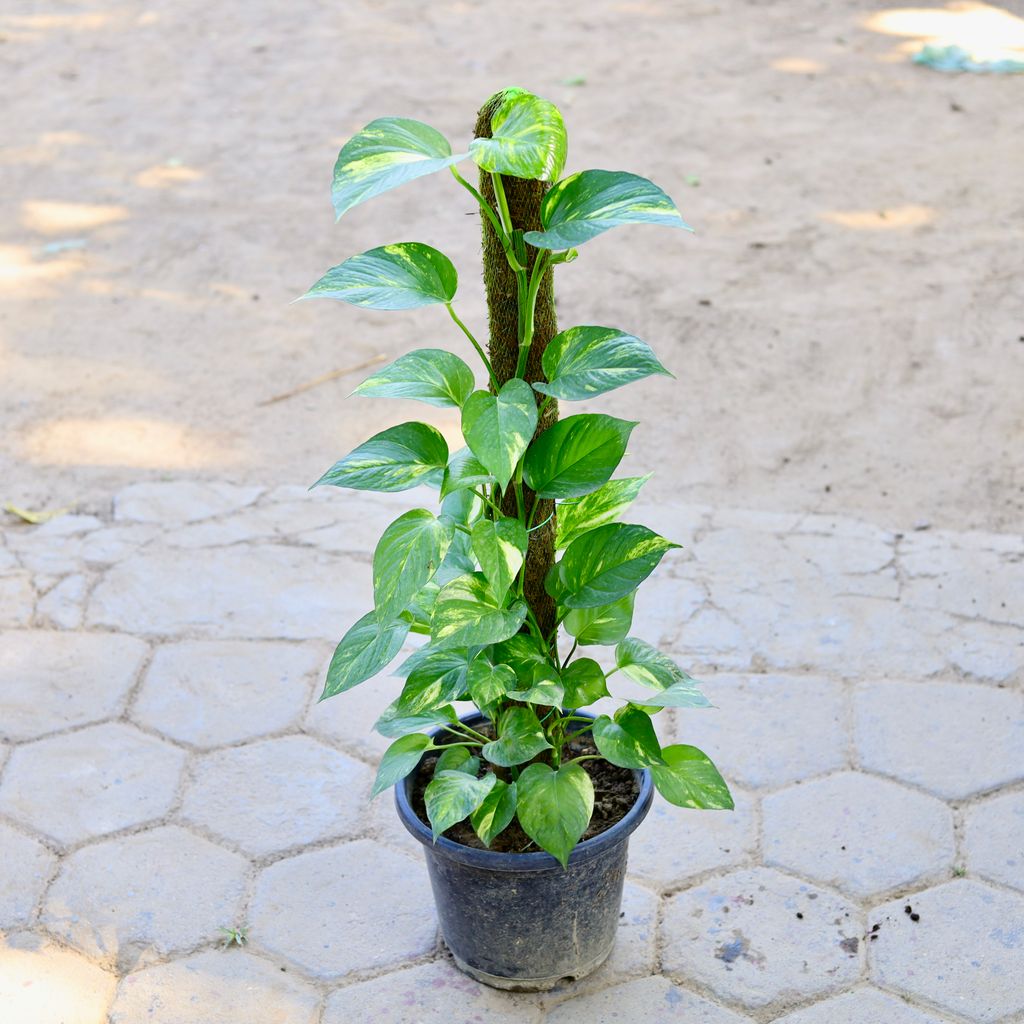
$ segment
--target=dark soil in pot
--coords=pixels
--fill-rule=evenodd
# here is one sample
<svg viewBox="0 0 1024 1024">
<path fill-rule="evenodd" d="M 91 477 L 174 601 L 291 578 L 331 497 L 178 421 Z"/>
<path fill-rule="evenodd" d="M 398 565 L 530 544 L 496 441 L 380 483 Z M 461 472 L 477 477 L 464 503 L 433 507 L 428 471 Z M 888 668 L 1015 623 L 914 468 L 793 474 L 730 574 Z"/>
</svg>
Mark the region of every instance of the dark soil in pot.
<svg viewBox="0 0 1024 1024">
<path fill-rule="evenodd" d="M 602 833 L 622 819 L 634 805 L 640 792 L 639 782 L 634 771 L 616 766 L 602 760 L 583 762 L 582 766 L 592 778 L 595 794 L 594 810 L 590 823 L 580 841 L 586 840 Z M 513 821 L 493 842 L 489 850 L 502 853 L 522 853 L 539 852 L 540 848 L 524 833 L 517 819 Z M 426 812 L 423 793 L 433 777 L 438 755 L 425 758 L 418 771 L 411 795 L 413 809 L 422 822 L 429 828 L 430 823 Z M 475 849 L 486 849 L 468 820 L 464 820 L 443 833 L 445 838 Z M 589 736 L 573 738 L 568 744 L 564 756 L 565 761 L 584 754 L 597 754 L 596 745 Z M 485 735 L 490 731 L 486 728 L 481 728 Z M 480 775 L 487 770 L 482 767 Z"/>
</svg>

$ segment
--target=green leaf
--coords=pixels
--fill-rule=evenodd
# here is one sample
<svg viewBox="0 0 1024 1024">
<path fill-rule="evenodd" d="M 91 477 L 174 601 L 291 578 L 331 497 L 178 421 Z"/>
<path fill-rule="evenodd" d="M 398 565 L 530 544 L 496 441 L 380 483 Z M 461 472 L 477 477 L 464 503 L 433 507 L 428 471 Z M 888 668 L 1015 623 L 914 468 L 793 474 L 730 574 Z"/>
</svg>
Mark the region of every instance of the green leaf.
<svg viewBox="0 0 1024 1024">
<path fill-rule="evenodd" d="M 636 423 L 600 414 L 580 414 L 558 421 L 546 430 L 529 446 L 523 465 L 525 482 L 542 498 L 570 498 L 585 495 L 595 490 L 607 481 L 623 457 L 629 437 Z"/>
<path fill-rule="evenodd" d="M 401 491 L 423 484 L 439 486 L 448 458 L 448 447 L 442 435 L 434 427 L 418 422 L 407 422 L 378 433 L 348 454 L 327 471 L 313 486 L 329 485 L 354 489 L 393 492 Z"/>
<path fill-rule="evenodd" d="M 406 611 L 412 618 L 411 632 L 429 635 L 434 603 L 440 587 L 435 576 L 433 580 L 423 586 L 406 607 Z"/>
<path fill-rule="evenodd" d="M 662 754 L 666 762 L 664 767 L 652 766 L 651 771 L 654 784 L 665 799 L 678 806 L 699 809 L 733 809 L 734 803 L 727 785 L 719 772 L 707 755 L 695 747 L 684 745 L 673 745 L 663 748 Z"/>
<path fill-rule="evenodd" d="M 468 816 L 479 807 L 494 785 L 496 778 L 491 772 L 478 779 L 460 771 L 436 772 L 423 793 L 427 814 L 432 826 L 434 840 L 445 831 Z"/>
<path fill-rule="evenodd" d="M 418 766 L 423 753 L 430 745 L 430 739 L 420 733 L 414 733 L 400 738 L 390 745 L 382 758 L 371 793 L 371 799 L 404 778 Z"/>
<path fill-rule="evenodd" d="M 471 815 L 471 822 L 477 834 L 485 846 L 489 847 L 493 841 L 511 822 L 515 815 L 517 799 L 517 788 L 515 783 L 508 784 L 498 778 L 481 804 Z"/>
<path fill-rule="evenodd" d="M 399 737 L 431 727 L 455 723 L 457 719 L 454 709 L 449 705 L 445 707 L 410 715 L 399 712 L 397 701 L 389 705 L 378 719 L 374 726 L 375 731 L 388 738 Z"/>
<path fill-rule="evenodd" d="M 404 715 L 413 715 L 428 711 L 463 698 L 466 691 L 469 669 L 477 657 L 479 647 L 437 650 L 431 645 L 427 656 L 417 663 L 409 674 L 397 703 L 397 710 Z"/>
<path fill-rule="evenodd" d="M 599 716 L 594 723 L 592 733 L 597 749 L 610 763 L 627 768 L 642 768 L 665 763 L 658 740 L 649 716 L 638 709 L 627 706 L 618 712 L 613 720 L 606 715 Z"/>
<path fill-rule="evenodd" d="M 584 707 L 608 695 L 605 673 L 597 662 L 589 658 L 578 658 L 562 671 L 562 681 L 565 689 L 564 706 L 573 709 Z"/>
<path fill-rule="evenodd" d="M 496 663 L 507 664 L 513 668 L 521 680 L 526 681 L 533 678 L 532 674 L 535 666 L 546 666 L 551 664 L 550 657 L 538 645 L 538 641 L 530 634 L 518 633 L 508 639 L 495 645 L 492 650 L 492 660 Z"/>
<path fill-rule="evenodd" d="M 482 747 L 482 756 L 492 764 L 505 767 L 515 766 L 530 760 L 542 751 L 551 747 L 536 714 L 530 707 L 513 706 L 503 713 L 498 724 L 498 738 Z"/>
<path fill-rule="evenodd" d="M 616 665 L 626 675 L 640 684 L 660 690 L 664 690 L 679 682 L 695 688 L 697 683 L 670 658 L 663 654 L 650 644 L 635 637 L 629 637 L 621 642 L 616 649 Z"/>
<path fill-rule="evenodd" d="M 462 410 L 462 433 L 473 453 L 504 489 L 512 476 L 518 461 L 526 450 L 536 428 L 538 415 L 536 402 L 531 386 L 519 378 L 513 378 L 506 383 L 495 396 L 484 390 L 474 392 L 467 400 Z"/>
<path fill-rule="evenodd" d="M 642 699 L 631 698 L 630 703 L 639 706 L 653 708 L 678 707 L 693 709 L 706 708 L 713 706 L 703 692 L 694 685 L 694 680 L 687 682 L 677 682 L 650 697 Z"/>
<path fill-rule="evenodd" d="M 469 694 L 476 706 L 486 713 L 510 691 L 517 687 L 518 679 L 515 672 L 510 666 L 503 664 L 493 665 L 481 656 L 470 667 L 467 683 Z"/>
<path fill-rule="evenodd" d="M 567 612 L 563 624 L 568 634 L 574 637 L 581 646 L 599 645 L 606 646 L 615 645 L 627 635 L 631 627 L 636 593 L 632 592 L 610 604 L 591 608 L 573 609 Z"/>
<path fill-rule="evenodd" d="M 436 407 L 461 407 L 472 392 L 475 384 L 473 373 L 463 360 L 451 353 L 441 349 L 419 349 L 404 355 L 362 382 L 351 394 L 358 396 L 415 399 Z"/>
<path fill-rule="evenodd" d="M 385 531 L 376 547 L 373 558 L 374 601 L 378 618 L 385 621 L 397 616 L 407 607 L 422 587 L 432 579 L 446 554 L 454 532 L 454 524 L 446 517 L 439 519 L 426 509 L 413 509 L 399 517 Z"/>
<path fill-rule="evenodd" d="M 540 705 L 552 707 L 561 707 L 564 700 L 565 690 L 558 673 L 554 667 L 546 664 L 534 666 L 528 686 L 508 693 L 510 699 L 536 705 Z"/>
<path fill-rule="evenodd" d="M 561 578 L 566 591 L 562 603 L 568 608 L 592 608 L 612 603 L 632 592 L 652 573 L 667 550 L 680 546 L 669 541 L 643 526 L 613 523 L 593 530 L 572 542 L 567 548 L 559 565 Z"/>
<path fill-rule="evenodd" d="M 524 562 L 529 539 L 525 526 L 518 519 L 502 518 L 498 520 L 482 519 L 473 527 L 471 537 L 472 549 L 484 575 L 499 602 L 503 601 Z"/>
<path fill-rule="evenodd" d="M 446 469 L 441 486 L 441 495 L 442 499 L 461 490 L 485 488 L 494 482 L 494 478 L 473 454 L 467 446 L 452 454 Z"/>
<path fill-rule="evenodd" d="M 643 485 L 650 479 L 650 475 L 639 477 L 610 480 L 596 490 L 575 501 L 560 503 L 557 508 L 557 527 L 556 548 L 564 548 L 580 535 L 599 526 L 615 521 L 634 501 Z"/>
<path fill-rule="evenodd" d="M 461 771 L 475 777 L 479 771 L 480 759 L 471 755 L 469 748 L 461 746 L 447 746 L 440 755 L 435 763 L 434 774 L 444 771 Z"/>
<path fill-rule="evenodd" d="M 516 633 L 525 621 L 527 610 L 524 602 L 517 602 L 506 610 L 497 599 L 482 574 L 474 573 L 458 577 L 445 585 L 437 596 L 432 623 L 432 643 L 438 647 L 453 647 L 469 645 L 486 645 L 506 639 Z"/>
<path fill-rule="evenodd" d="M 532 384 L 535 390 L 562 400 L 583 401 L 654 374 L 672 376 L 657 359 L 651 349 L 641 340 L 617 329 L 591 326 L 572 327 L 555 336 L 545 348 L 542 364 L 547 381 Z"/>
<path fill-rule="evenodd" d="M 527 179 L 554 181 L 559 177 L 564 166 L 567 149 L 567 138 L 562 116 L 553 104 L 527 92 L 509 90 L 491 119 L 492 138 L 477 138 L 470 144 L 470 155 L 483 170 Z"/>
<path fill-rule="evenodd" d="M 373 121 L 347 142 L 339 153 L 334 170 L 332 198 L 337 218 L 356 205 L 402 184 L 454 164 L 465 158 L 466 154 L 452 156 L 450 144 L 442 134 L 422 122 L 406 118 L 384 117 Z"/>
<path fill-rule="evenodd" d="M 559 250 L 575 247 L 616 226 L 637 223 L 650 223 L 692 230 L 682 219 L 672 200 L 661 189 L 645 178 L 625 172 L 598 170 L 584 170 L 557 182 L 544 197 L 541 206 L 541 220 L 545 231 L 527 231 L 523 240 L 537 248 Z"/>
<path fill-rule="evenodd" d="M 517 782 L 517 814 L 523 830 L 542 848 L 553 855 L 565 868 L 572 851 L 589 824 L 594 805 L 594 790 L 590 777 L 580 765 L 571 763 L 564 764 L 556 771 L 546 764 L 530 764 L 521 774 Z"/>
<path fill-rule="evenodd" d="M 452 302 L 457 288 L 457 273 L 451 261 L 441 252 L 423 243 L 407 242 L 382 246 L 352 257 L 330 270 L 300 298 L 334 298 L 362 307 L 382 310 L 400 310 Z"/>
<path fill-rule="evenodd" d="M 397 655 L 410 630 L 410 622 L 405 618 L 397 618 L 391 621 L 380 622 L 375 612 L 370 612 L 358 620 L 348 631 L 337 646 L 328 669 L 324 691 L 320 699 L 323 700 L 352 688 L 377 674 Z"/>
</svg>

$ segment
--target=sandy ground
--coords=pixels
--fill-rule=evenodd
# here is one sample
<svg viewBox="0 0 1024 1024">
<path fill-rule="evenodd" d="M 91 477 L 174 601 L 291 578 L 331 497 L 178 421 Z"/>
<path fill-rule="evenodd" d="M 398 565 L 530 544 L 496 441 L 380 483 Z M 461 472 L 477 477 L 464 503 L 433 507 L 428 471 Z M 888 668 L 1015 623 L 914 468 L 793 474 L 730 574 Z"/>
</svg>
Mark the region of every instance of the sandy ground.
<svg viewBox="0 0 1024 1024">
<path fill-rule="evenodd" d="M 849 512 L 896 528 L 920 523 L 1008 530 L 1024 527 L 1024 287 L 1020 281 L 1024 213 L 1024 77 L 942 76 L 909 63 L 920 40 L 953 32 L 1024 45 L 1024 6 L 949 5 L 913 12 L 842 0 L 503 3 L 322 0 L 91 4 L 6 0 L 0 20 L 3 130 L 0 140 L 0 370 L 3 426 L 0 500 L 33 506 L 96 505 L 132 479 L 198 475 L 272 484 L 308 481 L 370 433 L 402 419 L 429 418 L 456 439 L 455 417 L 419 405 L 344 399 L 358 374 L 265 406 L 270 397 L 335 370 L 428 344 L 467 348 L 440 310 L 378 314 L 328 302 L 288 304 L 328 267 L 377 243 L 422 239 L 446 251 L 461 268 L 460 313 L 483 331 L 478 232 L 464 193 L 445 175 L 420 180 L 334 221 L 327 193 L 338 146 L 370 119 L 387 113 L 418 117 L 465 143 L 478 105 L 496 88 L 518 83 L 559 103 L 570 127 L 569 171 L 597 165 L 649 175 L 674 196 L 697 235 L 639 227 L 598 238 L 557 276 L 560 322 L 617 325 L 645 337 L 679 378 L 634 384 L 602 401 L 601 409 L 641 420 L 625 470 L 658 470 L 647 496 L 765 509 Z"/>
</svg>

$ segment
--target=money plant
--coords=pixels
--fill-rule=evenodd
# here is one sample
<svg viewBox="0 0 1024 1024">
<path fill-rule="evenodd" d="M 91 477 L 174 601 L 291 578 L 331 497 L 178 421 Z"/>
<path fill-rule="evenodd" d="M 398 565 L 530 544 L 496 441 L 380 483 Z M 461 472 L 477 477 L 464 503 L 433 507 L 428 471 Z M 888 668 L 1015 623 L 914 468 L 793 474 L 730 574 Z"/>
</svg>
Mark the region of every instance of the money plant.
<svg viewBox="0 0 1024 1024">
<path fill-rule="evenodd" d="M 392 188 L 445 168 L 481 215 L 489 326 L 486 348 L 456 310 L 457 272 L 449 257 L 424 242 L 398 241 L 352 256 L 317 280 L 303 298 L 332 298 L 375 310 L 402 310 L 435 305 L 445 310 L 477 363 L 476 371 L 459 355 L 440 348 L 416 348 L 359 384 L 357 396 L 411 399 L 459 412 L 465 446 L 453 452 L 434 425 L 410 420 L 380 432 L 335 463 L 316 484 L 389 493 L 420 487 L 434 491 L 430 505 L 405 512 L 386 528 L 372 556 L 374 606 L 342 637 L 328 669 L 323 698 L 339 695 L 382 671 L 399 653 L 411 632 L 429 638 L 396 669 L 402 689 L 376 722 L 376 730 L 392 740 L 377 773 L 374 795 L 406 778 L 431 750 L 440 753 L 423 798 L 435 838 L 465 818 L 487 846 L 516 818 L 525 834 L 564 864 L 589 824 L 596 795 L 585 762 L 602 758 L 625 769 L 648 769 L 659 792 L 672 803 L 691 808 L 732 808 L 729 790 L 711 760 L 693 745 L 660 743 L 654 725 L 662 708 L 702 709 L 710 705 L 691 676 L 648 642 L 630 635 L 636 590 L 676 544 L 644 526 L 619 521 L 648 477 L 614 477 L 636 423 L 590 411 L 558 418 L 558 403 L 579 403 L 654 374 L 670 376 L 646 342 L 617 327 L 582 325 L 556 331 L 552 286 L 553 268 L 575 261 L 581 246 L 612 228 L 637 223 L 687 228 L 671 198 L 648 179 L 624 171 L 584 170 L 562 177 L 568 144 L 562 116 L 552 103 L 519 89 L 507 89 L 488 100 L 466 152 L 455 153 L 442 133 L 419 121 L 395 117 L 375 119 L 342 147 L 335 166 L 332 195 L 337 215 Z M 459 719 L 454 705 L 468 700 L 486 717 L 473 726 Z M 615 675 L 643 684 L 645 697 L 617 695 Z M 478 188 L 456 168 L 467 160 L 479 168 Z M 615 650 L 603 663 L 583 653 L 601 645 Z M 612 713 L 586 713 L 598 701 Z"/>
</svg>

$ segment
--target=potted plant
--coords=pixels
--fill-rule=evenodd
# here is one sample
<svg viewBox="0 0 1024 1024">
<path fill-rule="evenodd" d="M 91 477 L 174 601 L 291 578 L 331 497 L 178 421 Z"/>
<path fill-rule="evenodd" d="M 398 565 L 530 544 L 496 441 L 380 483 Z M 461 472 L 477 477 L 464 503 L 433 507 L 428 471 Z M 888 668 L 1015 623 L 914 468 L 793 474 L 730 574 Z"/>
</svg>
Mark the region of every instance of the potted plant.
<svg viewBox="0 0 1024 1024">
<path fill-rule="evenodd" d="M 487 351 L 455 312 L 456 270 L 446 255 L 423 243 L 399 242 L 353 256 L 327 272 L 307 293 L 384 311 L 443 305 L 483 366 L 481 383 L 462 357 L 440 349 L 415 349 L 358 385 L 357 395 L 407 398 L 459 410 L 466 447 L 451 453 L 439 430 L 423 422 L 406 422 L 378 433 L 332 466 L 317 484 L 392 492 L 425 485 L 439 491 L 440 508 L 408 510 L 386 529 L 373 554 L 374 606 L 342 638 L 328 669 L 323 698 L 344 692 L 377 674 L 397 656 L 411 631 L 430 638 L 397 669 L 404 684 L 375 727 L 393 741 L 380 763 L 373 794 L 395 785 L 398 812 L 409 831 L 423 843 L 445 941 L 463 971 L 501 988 L 538 990 L 590 972 L 609 955 L 618 920 L 629 835 L 647 812 L 654 788 L 675 805 L 697 808 L 732 808 L 729 790 L 708 756 L 691 745 L 660 745 L 653 722 L 662 709 L 709 707 L 694 680 L 659 650 L 630 634 L 635 591 L 675 544 L 643 526 L 619 522 L 647 477 L 612 478 L 636 423 L 590 412 L 558 419 L 558 402 L 577 402 L 665 370 L 646 343 L 620 329 L 598 326 L 555 327 L 552 268 L 575 260 L 579 246 L 612 227 L 636 222 L 686 227 L 671 199 L 649 180 L 626 172 L 586 170 L 561 178 L 567 148 L 563 120 L 555 105 L 520 89 L 506 89 L 483 106 L 469 151 L 455 154 L 442 134 L 419 121 L 388 117 L 371 122 L 342 148 L 334 170 L 333 201 L 339 217 L 356 204 L 422 175 L 447 168 L 480 210 L 489 322 Z M 616 697 L 615 672 L 644 685 L 647 696 Z M 578 653 L 593 645 L 615 647 L 613 668 Z M 479 189 L 455 169 L 467 158 L 479 166 Z M 455 704 L 469 701 L 475 711 L 459 718 Z"/>
</svg>

